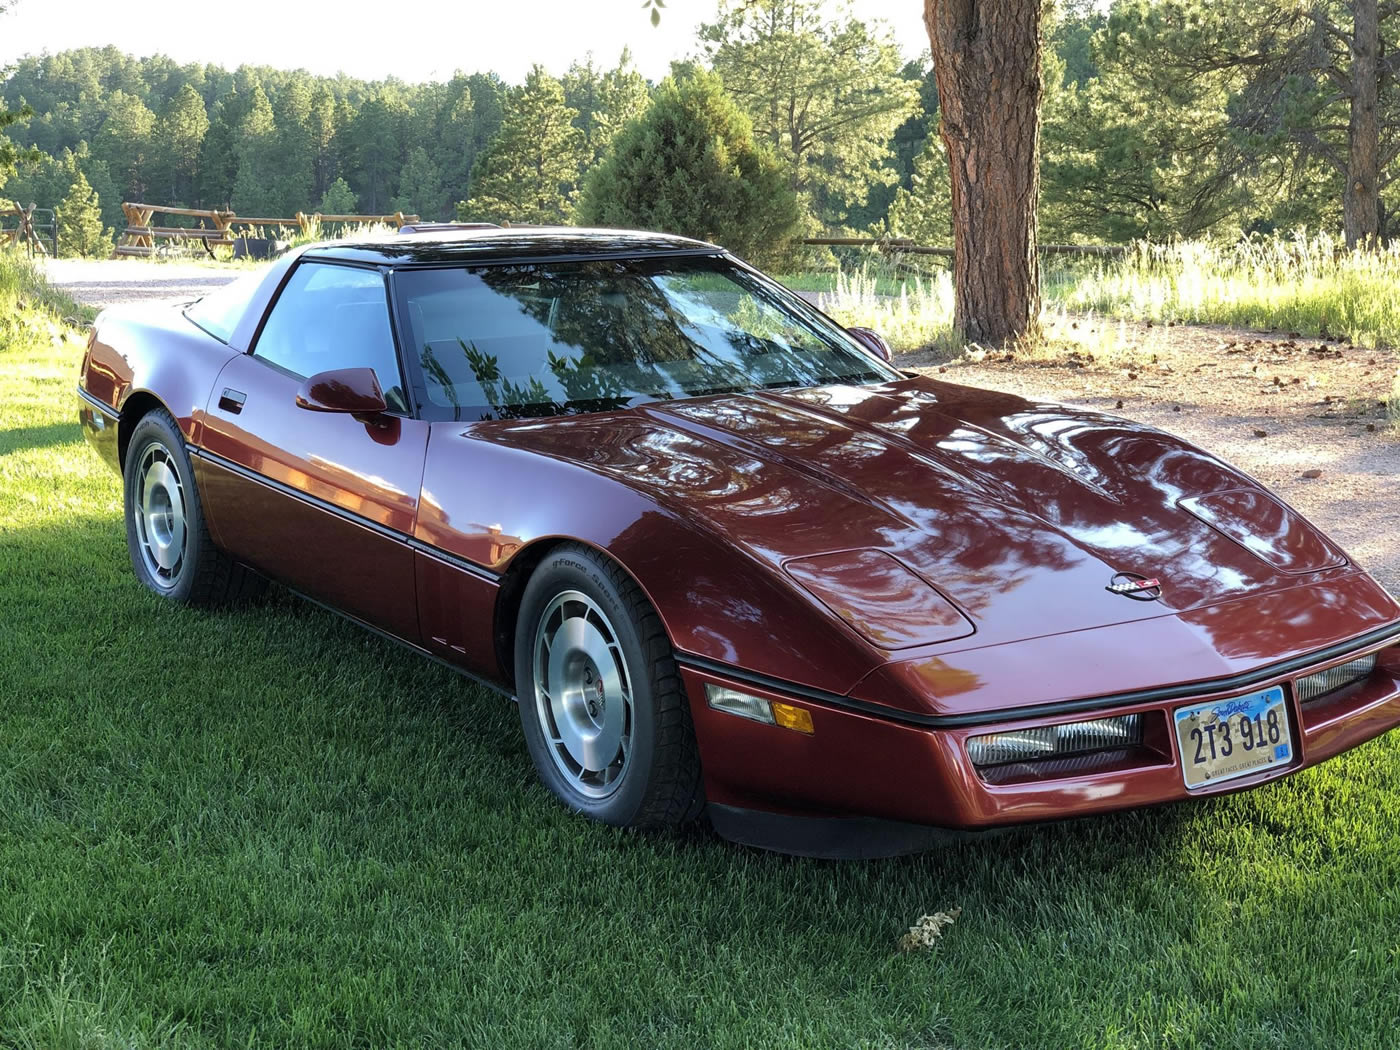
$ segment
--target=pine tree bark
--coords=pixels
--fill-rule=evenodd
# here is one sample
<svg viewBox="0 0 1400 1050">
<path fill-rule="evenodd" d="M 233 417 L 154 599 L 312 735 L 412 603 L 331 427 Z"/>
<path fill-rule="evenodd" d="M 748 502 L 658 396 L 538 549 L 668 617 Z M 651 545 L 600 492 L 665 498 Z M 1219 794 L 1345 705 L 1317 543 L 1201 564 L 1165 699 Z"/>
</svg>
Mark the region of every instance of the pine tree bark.
<svg viewBox="0 0 1400 1050">
<path fill-rule="evenodd" d="M 925 20 L 930 39 L 939 96 L 941 133 L 950 165 L 954 240 L 955 326 L 965 339 L 999 346 L 1030 331 L 1037 322 L 1040 304 L 1037 244 L 1042 25 L 1041 0 L 924 0 Z"/>
<path fill-rule="evenodd" d="M 1348 248 L 1375 245 L 1380 234 L 1379 179 L 1380 135 L 1378 105 L 1379 77 L 1378 63 L 1380 42 L 1378 0 L 1352 0 L 1353 28 L 1351 75 L 1352 87 L 1348 136 L 1348 171 L 1343 203 L 1344 236 Z"/>
</svg>

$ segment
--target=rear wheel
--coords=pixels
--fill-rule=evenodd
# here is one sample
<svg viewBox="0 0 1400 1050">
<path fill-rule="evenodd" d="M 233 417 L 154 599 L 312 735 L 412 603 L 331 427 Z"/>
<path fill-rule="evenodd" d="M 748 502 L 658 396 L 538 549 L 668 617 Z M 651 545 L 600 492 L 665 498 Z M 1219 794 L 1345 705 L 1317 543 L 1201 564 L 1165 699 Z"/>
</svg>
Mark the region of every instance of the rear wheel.
<svg viewBox="0 0 1400 1050">
<path fill-rule="evenodd" d="M 161 408 L 147 413 L 134 427 L 124 462 L 124 500 L 128 546 L 134 572 L 145 585 L 158 594 L 186 604 L 218 605 L 256 596 L 265 585 L 261 577 L 236 562 L 215 546 L 208 532 L 183 436 L 173 418 Z"/>
<path fill-rule="evenodd" d="M 610 824 L 639 828 L 677 826 L 697 817 L 703 804 L 698 754 L 687 700 L 664 628 L 642 592 L 621 569 L 589 548 L 570 544 L 549 553 L 526 585 L 517 626 L 515 660 L 520 712 L 528 748 L 541 779 L 567 806 Z"/>
</svg>

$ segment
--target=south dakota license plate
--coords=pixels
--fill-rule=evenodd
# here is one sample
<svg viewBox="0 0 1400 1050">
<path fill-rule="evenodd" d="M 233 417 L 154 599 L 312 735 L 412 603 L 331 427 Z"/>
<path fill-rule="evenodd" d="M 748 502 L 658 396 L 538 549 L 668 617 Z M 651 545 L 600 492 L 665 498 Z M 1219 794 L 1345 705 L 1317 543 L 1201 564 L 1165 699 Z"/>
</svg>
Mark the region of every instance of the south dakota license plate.
<svg viewBox="0 0 1400 1050">
<path fill-rule="evenodd" d="M 1286 767 L 1292 760 L 1292 743 L 1288 713 L 1281 685 L 1255 693 L 1176 709 L 1174 719 L 1185 785 L 1190 789 L 1216 784 L 1265 769 Z"/>
</svg>

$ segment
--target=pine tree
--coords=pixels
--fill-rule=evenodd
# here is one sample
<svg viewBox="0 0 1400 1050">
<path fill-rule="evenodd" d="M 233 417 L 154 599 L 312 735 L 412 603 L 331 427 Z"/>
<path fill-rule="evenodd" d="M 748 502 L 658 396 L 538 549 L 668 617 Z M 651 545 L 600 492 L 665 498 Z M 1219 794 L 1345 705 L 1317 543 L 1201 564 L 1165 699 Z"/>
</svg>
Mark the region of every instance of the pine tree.
<svg viewBox="0 0 1400 1050">
<path fill-rule="evenodd" d="M 619 133 L 608 156 L 588 179 L 578 213 L 582 221 L 604 225 L 650 228 L 717 242 L 758 263 L 782 262 L 804 222 L 796 195 L 774 153 L 755 141 L 750 121 L 724 92 L 718 76 L 697 70 L 679 82 L 672 77 L 661 83 L 646 114 Z"/>
<path fill-rule="evenodd" d="M 388 206 L 396 188 L 397 177 L 402 167 L 400 122 L 406 115 L 406 108 L 401 99 L 383 91 L 365 101 L 350 123 L 347 133 L 353 163 L 352 170 L 362 200 L 371 214 L 381 214 Z"/>
<path fill-rule="evenodd" d="M 429 146 L 432 160 L 440 175 L 444 197 L 448 202 L 466 198 L 470 187 L 470 173 L 476 154 L 474 139 L 476 118 L 471 92 L 466 78 L 459 74 L 445 86 L 443 103 L 438 113 L 434 134 Z"/>
<path fill-rule="evenodd" d="M 227 208 L 230 204 L 239 166 L 238 148 L 240 136 L 240 129 L 249 109 L 250 99 L 232 90 L 213 106 L 210 115 L 210 126 L 203 140 L 199 159 L 196 198 L 208 207 Z"/>
<path fill-rule="evenodd" d="M 1038 231 L 1040 115 L 1045 11 L 1054 7 L 1039 0 L 1005 0 L 985 5 L 958 0 L 926 0 L 925 15 L 938 87 L 941 133 L 949 163 L 954 235 L 954 329 L 967 340 L 1000 346 L 1035 329 L 1040 311 Z"/>
<path fill-rule="evenodd" d="M 104 230 L 98 198 L 84 175 L 78 171 L 69 193 L 60 206 L 58 217 L 58 248 L 61 255 L 82 256 L 106 255 L 111 245 L 111 229 Z"/>
<path fill-rule="evenodd" d="M 149 181 L 154 136 L 155 116 L 138 97 L 119 90 L 112 93 L 107 102 L 105 119 L 96 138 L 95 147 L 104 156 L 112 159 L 114 176 L 119 180 L 121 191 L 133 200 L 144 200 Z"/>
<path fill-rule="evenodd" d="M 417 214 L 425 220 L 440 220 L 449 214 L 449 202 L 443 190 L 440 173 L 430 158 L 425 148 L 418 146 L 411 151 L 399 178 L 399 194 L 392 200 L 391 209 L 409 214 Z"/>
<path fill-rule="evenodd" d="M 337 128 L 335 99 L 325 86 L 321 84 L 313 95 L 308 116 L 308 126 L 313 160 L 312 199 L 317 199 L 324 194 L 338 174 L 335 158 L 334 143 Z"/>
<path fill-rule="evenodd" d="M 909 238 L 919 243 L 937 245 L 951 245 L 952 226 L 950 178 L 946 152 L 942 139 L 935 135 L 927 143 L 924 150 L 915 161 L 911 187 L 898 189 L 890 208 L 887 222 L 890 235 Z"/>
<path fill-rule="evenodd" d="M 184 84 L 156 124 L 155 139 L 159 155 L 158 166 L 162 174 L 161 191 L 169 194 L 170 203 L 196 203 L 196 183 L 202 146 L 210 125 L 202 97 L 190 84 Z"/>
<path fill-rule="evenodd" d="M 770 145 L 787 167 L 792 185 L 828 228 L 848 225 L 852 209 L 863 206 L 873 184 L 892 184 L 897 176 L 889 166 L 891 136 L 917 106 L 917 85 L 904 77 L 901 55 L 887 27 L 859 19 L 846 10 L 834 21 L 822 0 L 722 0 L 716 22 L 699 27 L 708 54 L 727 91 L 752 119 L 757 137 Z"/>
<path fill-rule="evenodd" d="M 1216 168 L 1203 171 L 1197 185 L 1235 182 L 1253 175 L 1274 173 L 1278 192 L 1294 195 L 1293 181 L 1309 182 L 1310 167 L 1329 168 L 1348 246 L 1373 245 L 1382 232 L 1382 192 L 1400 176 L 1393 164 L 1400 156 L 1400 83 L 1396 76 L 1394 37 L 1400 30 L 1400 6 L 1375 0 L 1330 0 L 1325 3 L 1258 4 L 1234 0 L 1126 0 L 1113 6 L 1099 40 L 1102 80 L 1129 89 L 1146 102 L 1148 119 L 1172 118 L 1180 137 L 1199 137 L 1192 114 L 1175 105 L 1183 88 L 1213 88 L 1226 99 L 1219 109 Z"/>
<path fill-rule="evenodd" d="M 300 77 L 291 81 L 281 92 L 275 110 L 277 144 L 276 159 L 273 169 L 271 192 L 273 211 L 276 216 L 290 216 L 305 210 L 311 203 L 315 176 L 316 144 L 313 137 L 312 114 L 313 99 L 308 83 Z"/>
<path fill-rule="evenodd" d="M 275 209 L 277 203 L 273 183 L 277 163 L 278 139 L 274 114 L 264 89 L 259 85 L 254 88 L 249 109 L 242 122 L 236 150 L 238 157 L 238 172 L 234 182 L 231 203 L 236 212 L 249 216 L 266 217 Z"/>
<path fill-rule="evenodd" d="M 4 184 L 7 178 L 21 159 L 34 159 L 27 151 L 23 153 L 14 146 L 4 134 L 0 133 L 0 185 Z M 13 111 L 0 108 L 0 132 L 32 112 L 27 106 Z"/>
<path fill-rule="evenodd" d="M 616 134 L 631 121 L 645 113 L 651 92 L 645 79 L 634 67 L 630 50 L 624 48 L 616 68 L 606 71 L 596 69 L 591 58 L 582 63 L 575 62 L 561 80 L 567 104 L 579 113 L 573 123 L 583 133 L 586 146 L 585 168 L 590 169 L 602 159 Z"/>
<path fill-rule="evenodd" d="M 585 157 L 584 135 L 572 124 L 578 113 L 566 104 L 561 83 L 536 65 L 528 75 L 525 85 L 511 94 L 501 129 L 477 162 L 472 178 L 472 196 L 457 206 L 458 218 L 548 224 L 566 222 L 571 211 L 570 194 L 578 181 Z"/>
</svg>

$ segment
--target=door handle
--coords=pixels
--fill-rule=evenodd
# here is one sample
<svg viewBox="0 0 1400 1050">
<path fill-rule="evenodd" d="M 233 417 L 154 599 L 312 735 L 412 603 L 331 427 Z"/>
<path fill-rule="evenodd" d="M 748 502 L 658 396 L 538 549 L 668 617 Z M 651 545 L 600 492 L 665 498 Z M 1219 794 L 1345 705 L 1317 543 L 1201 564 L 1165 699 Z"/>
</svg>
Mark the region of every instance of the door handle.
<svg viewBox="0 0 1400 1050">
<path fill-rule="evenodd" d="M 231 388 L 224 388 L 217 406 L 222 410 L 235 415 L 241 413 L 246 399 L 245 393 Z"/>
</svg>

